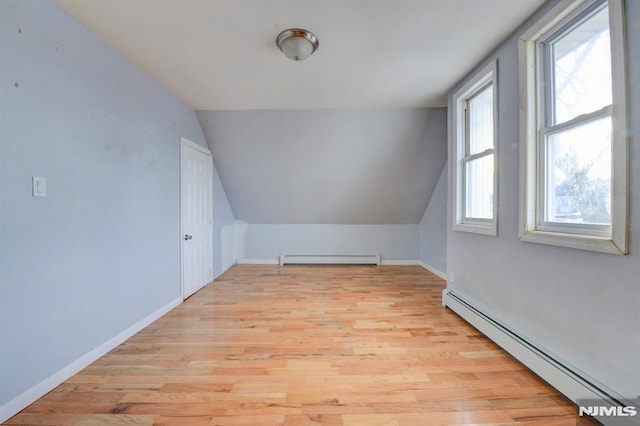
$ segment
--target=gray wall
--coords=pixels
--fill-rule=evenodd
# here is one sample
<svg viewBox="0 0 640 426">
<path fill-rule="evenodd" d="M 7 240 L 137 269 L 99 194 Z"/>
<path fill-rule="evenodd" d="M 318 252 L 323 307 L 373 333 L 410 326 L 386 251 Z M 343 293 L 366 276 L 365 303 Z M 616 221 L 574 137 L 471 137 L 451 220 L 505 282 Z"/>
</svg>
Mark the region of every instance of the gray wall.
<svg viewBox="0 0 640 426">
<path fill-rule="evenodd" d="M 179 141 L 182 135 L 202 145 L 206 144 L 195 113 L 119 56 L 51 1 L 3 0 L 0 16 L 0 186 L 0 406 L 125 329 L 180 296 Z M 229 264 L 229 252 L 233 252 L 233 237 L 226 234 L 234 219 L 216 174 L 214 201 L 216 274 Z M 47 177 L 48 197 L 31 198 L 31 176 Z"/>
<path fill-rule="evenodd" d="M 246 223 L 267 224 L 418 224 L 446 161 L 446 108 L 390 108 L 386 109 L 355 109 L 240 111 L 198 111 L 198 117 L 211 147 L 236 218 Z"/>
<path fill-rule="evenodd" d="M 237 254 L 235 236 L 235 218 L 229 203 L 215 164 L 214 163 L 213 178 L 213 208 L 212 212 L 213 216 L 213 265 L 214 277 L 216 277 L 235 264 L 237 258 Z"/>
<path fill-rule="evenodd" d="M 418 256 L 418 225 L 273 225 L 239 224 L 237 225 L 238 241 L 238 259 L 276 260 L 281 254 L 337 254 L 380 254 L 383 260 L 416 260 Z"/>
<path fill-rule="evenodd" d="M 448 168 L 444 167 L 429 202 L 419 226 L 419 260 L 446 276 L 447 269 L 447 180 Z"/>
<path fill-rule="evenodd" d="M 236 227 L 237 257 L 241 260 L 275 260 L 282 254 L 380 254 L 386 260 L 417 260 L 419 255 L 418 225 L 446 162 L 446 108 L 394 108 L 390 109 L 280 110 L 258 111 L 198 111 L 198 117 L 211 147 L 236 217 L 239 221 Z M 441 197 L 443 212 L 446 199 Z"/>
<path fill-rule="evenodd" d="M 618 256 L 523 242 L 518 241 L 518 196 L 520 139 L 519 116 L 518 56 L 516 37 L 511 37 L 490 56 L 498 58 L 499 128 L 499 197 L 498 238 L 448 230 L 447 239 L 447 269 L 455 271 L 455 282 L 448 285 L 470 300 L 537 343 L 625 397 L 631 398 L 640 395 L 640 372 L 638 357 L 640 353 L 640 279 L 640 255 L 638 244 L 640 237 L 640 184 L 640 149 L 638 131 L 640 124 L 640 1 L 627 0 L 627 8 L 629 97 L 630 102 L 631 216 L 631 255 Z M 450 229 L 451 198 L 449 198 L 448 228 Z M 453 160 L 449 159 L 450 171 Z"/>
</svg>

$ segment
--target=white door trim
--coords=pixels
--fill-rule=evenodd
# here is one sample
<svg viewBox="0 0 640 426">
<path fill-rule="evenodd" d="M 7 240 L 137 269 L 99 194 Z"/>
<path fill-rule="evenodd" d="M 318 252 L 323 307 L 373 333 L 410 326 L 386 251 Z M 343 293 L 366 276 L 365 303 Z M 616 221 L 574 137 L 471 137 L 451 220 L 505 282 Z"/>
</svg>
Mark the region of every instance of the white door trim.
<svg viewBox="0 0 640 426">
<path fill-rule="evenodd" d="M 179 237 L 180 245 L 180 295 L 182 300 L 185 300 L 184 266 L 184 241 L 183 236 L 185 235 L 184 224 L 184 212 L 182 195 L 182 153 L 184 146 L 200 152 L 208 156 L 211 167 L 213 171 L 213 163 L 212 154 L 210 150 L 184 137 L 181 137 L 180 144 L 180 222 L 180 233 Z M 209 182 L 211 190 L 213 190 L 213 173 L 211 173 Z M 213 233 L 209 237 L 211 240 L 211 244 L 213 247 Z"/>
</svg>

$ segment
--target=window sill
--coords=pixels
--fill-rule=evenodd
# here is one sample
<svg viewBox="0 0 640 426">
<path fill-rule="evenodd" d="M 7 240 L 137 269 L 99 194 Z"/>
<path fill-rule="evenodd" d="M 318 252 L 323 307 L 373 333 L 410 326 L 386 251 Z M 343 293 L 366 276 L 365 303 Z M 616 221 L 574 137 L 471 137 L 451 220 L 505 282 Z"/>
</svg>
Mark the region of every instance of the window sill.
<svg viewBox="0 0 640 426">
<path fill-rule="evenodd" d="M 519 238 L 522 241 L 585 250 L 612 254 L 621 255 L 629 254 L 626 248 L 622 248 L 615 244 L 614 240 L 609 237 L 604 237 L 581 235 L 557 232 L 537 231 L 528 231 L 522 232 Z"/>
<path fill-rule="evenodd" d="M 493 236 L 497 236 L 497 228 L 495 223 L 482 224 L 462 223 L 457 223 L 452 226 L 454 231 L 459 231 L 479 234 Z"/>
</svg>

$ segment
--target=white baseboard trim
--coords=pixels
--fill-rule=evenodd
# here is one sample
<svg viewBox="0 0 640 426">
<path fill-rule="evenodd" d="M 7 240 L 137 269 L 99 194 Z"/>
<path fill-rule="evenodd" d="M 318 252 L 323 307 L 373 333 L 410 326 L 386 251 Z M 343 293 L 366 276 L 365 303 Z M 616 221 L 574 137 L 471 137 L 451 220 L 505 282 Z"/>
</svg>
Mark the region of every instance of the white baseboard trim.
<svg viewBox="0 0 640 426">
<path fill-rule="evenodd" d="M 113 337 L 98 346 L 29 389 L 0 406 L 0 423 L 4 422 L 50 391 L 63 382 L 86 367 L 99 358 L 104 355 L 159 318 L 177 306 L 182 302 L 181 298 L 176 298 L 167 304 Z"/>
<path fill-rule="evenodd" d="M 237 264 L 258 265 L 279 265 L 279 260 L 277 259 L 237 259 Z"/>
<path fill-rule="evenodd" d="M 385 259 L 381 260 L 381 265 L 398 266 L 413 266 L 418 265 L 418 261 L 416 260 L 383 260 Z"/>
<path fill-rule="evenodd" d="M 355 255 L 333 254 L 315 254 L 311 255 L 297 254 L 284 254 L 280 256 L 279 261 L 280 265 L 356 265 L 380 265 L 380 255 L 372 254 L 359 254 Z"/>
<path fill-rule="evenodd" d="M 237 264 L 260 265 L 279 265 L 281 261 L 273 259 L 237 259 Z M 419 265 L 419 261 L 413 260 L 381 260 L 381 265 Z"/>
<path fill-rule="evenodd" d="M 612 407 L 633 406 L 631 402 L 612 390 L 601 384 L 568 362 L 540 347 L 506 325 L 501 323 L 480 309 L 458 295 L 452 289 L 444 289 L 442 299 L 443 305 L 449 308 L 482 333 L 575 403 L 580 405 L 580 401 L 596 401 L 604 406 Z M 613 419 L 604 417 L 594 416 L 605 425 Z"/>
<path fill-rule="evenodd" d="M 441 271 L 436 268 L 421 261 L 418 261 L 418 264 L 430 272 L 442 279 L 446 281 L 447 279 L 446 273 Z"/>
<path fill-rule="evenodd" d="M 382 259 L 380 262 L 381 265 L 386 266 L 420 266 L 444 280 L 446 280 L 446 273 L 443 272 L 421 261 L 417 260 L 386 260 Z M 278 265 L 280 264 L 279 260 L 275 259 L 237 259 L 236 264 L 259 265 Z"/>
<path fill-rule="evenodd" d="M 382 260 L 382 265 L 414 265 L 419 266 L 423 268 L 437 276 L 442 279 L 446 281 L 446 273 L 443 272 L 419 260 Z"/>
</svg>

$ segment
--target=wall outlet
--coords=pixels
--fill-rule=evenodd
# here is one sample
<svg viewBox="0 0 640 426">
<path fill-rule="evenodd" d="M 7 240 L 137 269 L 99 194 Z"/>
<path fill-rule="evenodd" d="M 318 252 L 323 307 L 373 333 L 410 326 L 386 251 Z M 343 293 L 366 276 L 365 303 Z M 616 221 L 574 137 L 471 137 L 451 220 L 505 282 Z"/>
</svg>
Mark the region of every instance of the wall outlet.
<svg viewBox="0 0 640 426">
<path fill-rule="evenodd" d="M 449 282 L 454 283 L 455 281 L 455 274 L 454 270 L 450 270 L 449 273 Z"/>
</svg>

